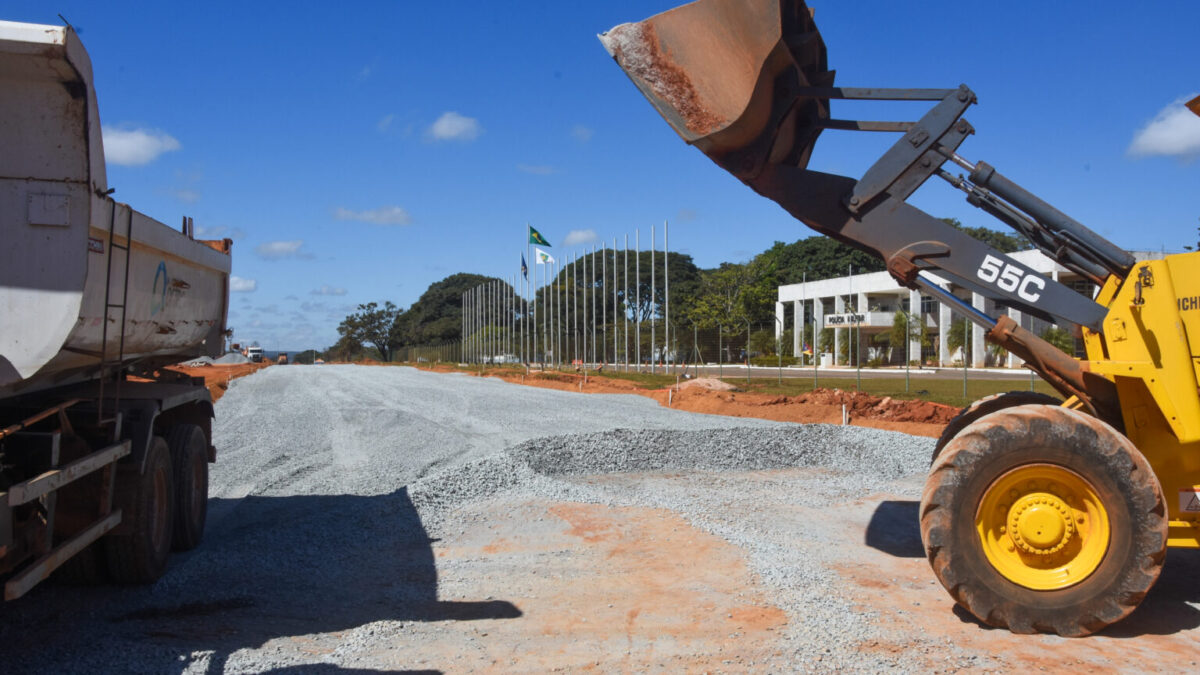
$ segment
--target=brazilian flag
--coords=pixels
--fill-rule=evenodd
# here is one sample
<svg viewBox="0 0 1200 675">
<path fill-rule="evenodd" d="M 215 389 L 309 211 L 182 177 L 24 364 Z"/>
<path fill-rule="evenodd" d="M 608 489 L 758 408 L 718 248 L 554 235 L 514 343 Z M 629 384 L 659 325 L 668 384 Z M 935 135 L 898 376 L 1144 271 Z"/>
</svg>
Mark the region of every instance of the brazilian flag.
<svg viewBox="0 0 1200 675">
<path fill-rule="evenodd" d="M 537 230 L 529 226 L 529 243 L 542 245 L 550 247 L 551 245 Z"/>
</svg>

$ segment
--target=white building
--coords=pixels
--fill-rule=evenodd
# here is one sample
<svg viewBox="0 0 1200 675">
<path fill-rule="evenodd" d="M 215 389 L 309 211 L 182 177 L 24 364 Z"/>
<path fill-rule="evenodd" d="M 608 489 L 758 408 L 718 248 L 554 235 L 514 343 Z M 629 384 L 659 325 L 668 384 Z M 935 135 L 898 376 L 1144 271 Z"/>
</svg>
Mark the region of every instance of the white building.
<svg viewBox="0 0 1200 675">
<path fill-rule="evenodd" d="M 951 308 L 920 292 L 901 287 L 886 271 L 779 286 L 776 307 L 776 338 L 780 338 L 784 326 L 803 326 L 804 330 L 793 330 L 793 353 L 800 354 L 806 343 L 816 352 L 820 341 L 813 334 L 820 328 L 834 328 L 832 352 L 823 349 L 822 364 L 848 365 L 841 355 L 843 340 L 849 346 L 857 344 L 858 359 L 864 362 L 876 358 L 894 365 L 903 365 L 906 356 L 904 349 L 891 349 L 889 354 L 875 344 L 874 336 L 891 330 L 896 312 L 917 308 L 931 340 L 931 347 L 922 348 L 920 341 L 913 340 L 907 349 L 911 360 L 924 364 L 948 366 L 961 364 L 961 350 L 950 351 L 948 333 L 954 320 Z M 1062 267 L 1036 249 L 1009 254 L 1016 261 L 1091 298 L 1099 291 L 1095 285 Z M 994 302 L 927 271 L 934 283 L 993 317 L 1005 312 L 1029 331 L 1039 335 L 1051 324 L 1013 309 L 998 308 Z M 987 352 L 982 328 L 968 321 L 971 330 L 969 352 L 973 367 L 1019 367 L 1022 361 L 1011 354 L 998 357 Z M 1137 260 L 1159 259 L 1163 254 L 1156 252 L 1132 252 Z"/>
</svg>

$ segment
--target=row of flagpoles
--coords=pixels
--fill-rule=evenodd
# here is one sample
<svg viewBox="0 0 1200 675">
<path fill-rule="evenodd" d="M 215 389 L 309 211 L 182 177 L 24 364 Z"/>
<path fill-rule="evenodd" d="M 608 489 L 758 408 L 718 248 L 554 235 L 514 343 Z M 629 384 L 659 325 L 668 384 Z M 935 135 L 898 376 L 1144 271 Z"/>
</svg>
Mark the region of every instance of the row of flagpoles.
<svg viewBox="0 0 1200 675">
<path fill-rule="evenodd" d="M 547 250 L 553 246 L 533 226 L 527 226 L 527 237 L 519 274 L 506 279 L 494 279 L 462 293 L 463 360 L 469 363 L 499 363 L 516 362 L 560 366 L 570 363 L 578 367 L 608 364 L 630 366 L 630 360 L 641 371 L 642 306 L 640 230 L 635 230 L 634 285 L 630 287 L 628 233 L 622 250 L 617 250 L 617 239 L 613 237 L 611 250 L 605 241 L 582 256 L 572 252 L 570 264 L 560 262 Z M 650 336 L 648 360 L 653 371 L 658 363 L 671 361 L 668 224 L 663 222 L 663 333 L 660 347 L 655 319 L 658 315 L 655 231 L 651 227 L 649 316 Z M 600 291 L 604 293 L 597 309 L 596 266 L 600 266 Z M 609 322 L 607 296 L 611 292 L 614 317 Z M 586 286 L 580 308 L 580 268 Z M 634 349 L 628 348 L 631 323 L 634 333 Z M 539 267 L 543 269 L 540 285 L 536 274 Z M 528 259 L 535 261 L 531 277 Z M 567 269 L 571 278 L 559 279 Z M 618 261 L 624 272 L 618 276 Z"/>
</svg>

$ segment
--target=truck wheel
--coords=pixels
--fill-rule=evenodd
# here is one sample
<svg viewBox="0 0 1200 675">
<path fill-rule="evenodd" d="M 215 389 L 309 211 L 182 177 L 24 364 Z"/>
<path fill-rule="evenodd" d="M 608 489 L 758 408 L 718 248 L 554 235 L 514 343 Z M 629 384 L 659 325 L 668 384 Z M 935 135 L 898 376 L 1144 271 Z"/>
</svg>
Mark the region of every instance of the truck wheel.
<svg viewBox="0 0 1200 675">
<path fill-rule="evenodd" d="M 198 546 L 202 539 L 206 520 L 208 489 L 207 440 L 203 431 L 198 425 L 180 424 L 171 428 L 167 440 L 171 456 L 174 476 L 175 512 L 172 549 L 178 551 L 190 550 Z"/>
<path fill-rule="evenodd" d="M 988 396 L 974 402 L 959 412 L 947 425 L 936 443 L 931 459 L 931 465 L 950 441 L 967 426 L 984 416 L 1003 409 L 1027 404 L 1060 405 L 1061 400 L 1049 395 L 1030 391 L 1012 391 Z"/>
<path fill-rule="evenodd" d="M 55 571 L 53 579 L 57 582 L 72 586 L 92 586 L 104 583 L 108 578 L 101 541 L 93 543 L 65 562 Z"/>
<path fill-rule="evenodd" d="M 144 473 L 136 473 L 137 467 L 124 467 L 118 478 L 118 493 L 129 489 L 129 494 L 120 500 L 123 510 L 122 534 L 109 536 L 105 539 L 109 572 L 115 582 L 125 584 L 148 583 L 157 580 L 165 571 L 171 547 L 174 510 L 174 494 L 171 461 L 166 440 L 157 436 L 152 439 L 146 458 Z"/>
<path fill-rule="evenodd" d="M 1147 461 L 1131 442 L 1104 422 L 1078 411 L 1043 405 L 1025 405 L 999 411 L 966 427 L 947 446 L 932 468 L 920 504 L 922 540 L 935 575 L 959 604 L 985 623 L 1020 633 L 1047 632 L 1067 636 L 1085 636 L 1123 618 L 1133 611 L 1158 578 L 1166 554 L 1167 524 L 1161 487 Z"/>
</svg>

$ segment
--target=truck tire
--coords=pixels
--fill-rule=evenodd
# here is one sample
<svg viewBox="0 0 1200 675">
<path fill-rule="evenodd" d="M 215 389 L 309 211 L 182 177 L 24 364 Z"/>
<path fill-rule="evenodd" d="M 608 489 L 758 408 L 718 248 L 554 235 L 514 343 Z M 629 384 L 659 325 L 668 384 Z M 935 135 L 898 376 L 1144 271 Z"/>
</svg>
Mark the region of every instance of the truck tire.
<svg viewBox="0 0 1200 675">
<path fill-rule="evenodd" d="M 1052 396 L 1032 391 L 1013 391 L 991 395 L 978 400 L 962 410 L 948 423 L 935 445 L 931 459 L 931 466 L 946 445 L 951 440 L 967 426 L 984 416 L 1003 409 L 1027 404 L 1060 405 L 1061 400 Z"/>
<path fill-rule="evenodd" d="M 130 491 L 127 497 L 120 500 L 123 510 L 121 534 L 112 534 L 104 539 L 109 572 L 114 582 L 121 584 L 149 583 L 158 579 L 165 571 L 171 547 L 174 511 L 173 475 L 170 455 L 166 441 L 157 436 L 152 439 L 145 460 L 145 471 L 137 474 L 135 466 L 126 466 L 119 477 L 118 493 L 125 488 Z"/>
<path fill-rule="evenodd" d="M 206 519 L 208 488 L 207 440 L 202 429 L 198 425 L 180 424 L 171 428 L 167 439 L 172 461 L 175 499 L 176 503 L 172 549 L 176 551 L 186 551 L 195 548 L 202 540 Z"/>
<path fill-rule="evenodd" d="M 107 570 L 105 564 L 102 542 L 96 541 L 65 562 L 55 572 L 53 578 L 56 582 L 71 586 L 92 586 L 102 584 L 108 580 Z"/>
<path fill-rule="evenodd" d="M 922 538 L 929 561 L 938 579 L 958 603 L 984 623 L 1020 633 L 1048 632 L 1070 637 L 1088 635 L 1129 615 L 1157 580 L 1166 555 L 1167 521 L 1161 486 L 1147 461 L 1128 439 L 1102 421 L 1078 411 L 1044 405 L 1025 405 L 1002 410 L 968 425 L 947 446 L 930 471 L 920 505 Z"/>
</svg>

